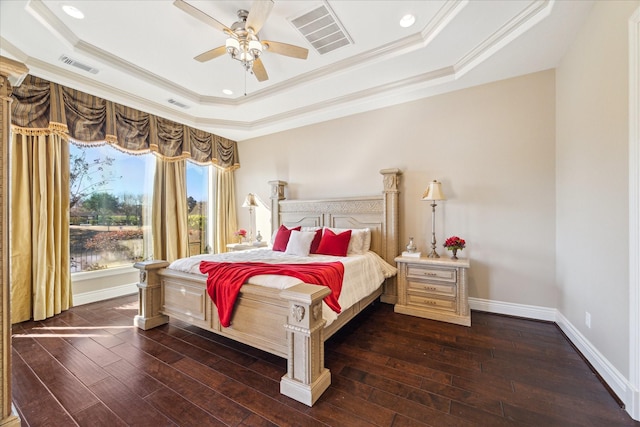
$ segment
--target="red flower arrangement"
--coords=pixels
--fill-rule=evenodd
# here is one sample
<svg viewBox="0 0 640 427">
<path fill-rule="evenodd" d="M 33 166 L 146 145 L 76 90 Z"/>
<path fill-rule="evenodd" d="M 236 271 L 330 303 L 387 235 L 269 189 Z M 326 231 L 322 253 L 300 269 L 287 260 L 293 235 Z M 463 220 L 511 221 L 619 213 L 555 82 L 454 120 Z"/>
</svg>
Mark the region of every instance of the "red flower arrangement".
<svg viewBox="0 0 640 427">
<path fill-rule="evenodd" d="M 247 231 L 244 229 L 240 229 L 235 232 L 236 237 L 237 236 L 245 238 L 247 234 Z"/>
<path fill-rule="evenodd" d="M 462 250 L 464 247 L 465 249 L 466 241 L 457 236 L 453 236 L 446 239 L 446 240 L 443 246 L 449 250 Z"/>
</svg>

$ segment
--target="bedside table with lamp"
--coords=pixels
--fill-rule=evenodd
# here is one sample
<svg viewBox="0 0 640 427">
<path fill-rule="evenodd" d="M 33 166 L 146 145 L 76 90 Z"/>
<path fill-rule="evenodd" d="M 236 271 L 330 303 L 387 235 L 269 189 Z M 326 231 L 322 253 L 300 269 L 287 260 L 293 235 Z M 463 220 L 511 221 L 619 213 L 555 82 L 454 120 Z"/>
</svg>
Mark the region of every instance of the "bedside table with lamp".
<svg viewBox="0 0 640 427">
<path fill-rule="evenodd" d="M 465 247 L 465 241 L 456 236 L 449 238 L 445 243 L 445 247 L 452 249 L 453 257 L 441 258 L 436 251 L 435 224 L 435 213 L 436 201 L 446 200 L 442 191 L 440 182 L 433 180 L 423 195 L 422 200 L 431 201 L 432 213 L 432 226 L 431 251 L 425 258 L 417 251 L 412 237 L 405 253 L 395 258 L 398 270 L 397 283 L 398 300 L 394 307 L 394 312 L 468 326 L 472 325 L 468 301 L 467 270 L 470 266 L 469 259 L 457 259 L 457 251 Z"/>
</svg>

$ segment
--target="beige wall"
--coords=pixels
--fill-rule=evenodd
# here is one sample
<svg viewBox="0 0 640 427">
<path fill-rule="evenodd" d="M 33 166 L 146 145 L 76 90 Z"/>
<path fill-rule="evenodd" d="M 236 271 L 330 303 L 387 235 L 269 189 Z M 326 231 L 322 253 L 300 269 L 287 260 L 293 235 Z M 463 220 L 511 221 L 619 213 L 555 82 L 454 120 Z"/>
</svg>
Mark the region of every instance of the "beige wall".
<svg viewBox="0 0 640 427">
<path fill-rule="evenodd" d="M 629 224 L 628 211 L 628 20 L 634 10 L 640 6 L 638 1 L 596 2 L 587 21 L 557 71 L 557 280 L 560 290 L 558 309 L 624 376 L 629 377 L 629 264 L 628 260 Z M 590 329 L 585 326 L 585 312 L 590 312 L 592 325 Z"/>
<path fill-rule="evenodd" d="M 466 239 L 469 245 L 461 254 L 471 258 L 470 295 L 477 298 L 555 308 L 558 294 L 555 285 L 555 82 L 554 70 L 524 76 L 250 140 L 238 143 L 243 167 L 236 173 L 238 197 L 249 192 L 256 192 L 262 200 L 269 200 L 268 180 L 279 179 L 289 182 L 288 198 L 314 198 L 377 194 L 382 188 L 380 169 L 397 167 L 403 171 L 400 187 L 400 233 L 403 246 L 412 235 L 422 252 L 427 252 L 431 226 L 431 207 L 419 199 L 430 180 L 439 179 L 449 200 L 437 206 L 436 233 L 440 255 L 448 255 L 441 246 L 446 237 L 456 234 Z M 248 219 L 240 215 L 240 225 L 248 227 Z"/>
</svg>

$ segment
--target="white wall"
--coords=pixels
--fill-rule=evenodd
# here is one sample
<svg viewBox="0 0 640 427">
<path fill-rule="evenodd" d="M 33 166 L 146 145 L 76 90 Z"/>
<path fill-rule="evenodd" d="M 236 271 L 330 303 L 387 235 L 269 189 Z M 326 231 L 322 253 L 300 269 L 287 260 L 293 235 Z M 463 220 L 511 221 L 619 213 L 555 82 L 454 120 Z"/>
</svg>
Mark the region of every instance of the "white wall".
<svg viewBox="0 0 640 427">
<path fill-rule="evenodd" d="M 377 194 L 383 189 L 379 169 L 397 167 L 403 171 L 400 187 L 400 233 L 403 246 L 412 235 L 422 251 L 427 252 L 431 228 L 431 207 L 419 199 L 430 180 L 439 179 L 449 200 L 437 206 L 436 233 L 440 255 L 448 256 L 442 245 L 446 237 L 456 234 L 467 240 L 468 246 L 461 255 L 471 257 L 470 296 L 489 300 L 556 308 L 558 295 L 555 282 L 555 71 L 546 71 L 511 79 L 246 141 L 238 143 L 243 166 L 236 173 L 237 195 L 255 192 L 265 201 L 269 198 L 268 180 L 280 179 L 289 182 L 287 198 L 314 198 Z M 242 216 L 239 224 L 249 225 Z"/>
<path fill-rule="evenodd" d="M 568 53 L 557 70 L 557 216 L 557 281 L 560 291 L 557 310 L 623 375 L 629 377 L 629 269 L 628 246 L 629 242 L 628 169 L 628 93 L 628 19 L 640 5 L 639 1 L 609 1 L 596 3 L 588 19 Z M 591 314 L 591 328 L 585 327 L 585 311 Z"/>
</svg>

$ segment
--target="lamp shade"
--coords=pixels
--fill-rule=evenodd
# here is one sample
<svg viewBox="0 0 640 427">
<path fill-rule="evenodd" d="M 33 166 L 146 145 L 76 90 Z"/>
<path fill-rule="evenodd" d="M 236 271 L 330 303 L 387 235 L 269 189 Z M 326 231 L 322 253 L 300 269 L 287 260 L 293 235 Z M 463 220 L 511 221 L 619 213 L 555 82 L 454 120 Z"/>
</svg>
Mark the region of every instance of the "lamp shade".
<svg viewBox="0 0 640 427">
<path fill-rule="evenodd" d="M 242 207 L 254 207 L 258 206 L 257 201 L 256 203 L 255 195 L 251 193 L 249 193 L 246 197 L 243 203 Z"/>
<path fill-rule="evenodd" d="M 428 201 L 432 201 L 447 200 L 441 188 L 441 183 L 435 180 L 428 184 L 429 185 L 425 191 L 423 195 L 422 200 Z"/>
</svg>

